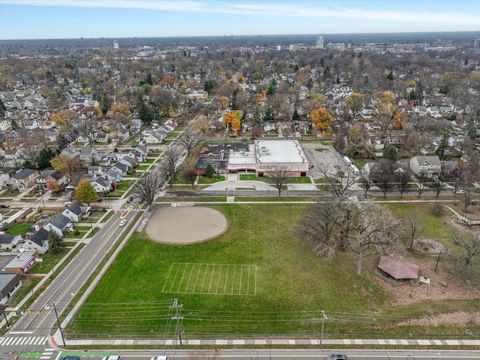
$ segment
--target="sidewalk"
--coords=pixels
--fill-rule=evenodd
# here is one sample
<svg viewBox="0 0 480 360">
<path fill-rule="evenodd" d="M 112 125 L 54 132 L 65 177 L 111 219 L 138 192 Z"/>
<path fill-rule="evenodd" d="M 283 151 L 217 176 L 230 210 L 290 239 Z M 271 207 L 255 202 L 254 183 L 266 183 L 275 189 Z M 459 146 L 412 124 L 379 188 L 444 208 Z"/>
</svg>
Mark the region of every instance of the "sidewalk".
<svg viewBox="0 0 480 360">
<path fill-rule="evenodd" d="M 313 339 L 303 338 L 265 338 L 261 339 L 184 339 L 181 346 L 241 346 L 245 345 L 252 346 L 262 346 L 267 345 L 280 346 L 284 346 L 341 345 L 396 346 L 480 346 L 480 340 L 431 339 L 417 339 L 413 340 L 399 339 L 321 339 L 317 338 Z M 101 339 L 97 340 L 66 340 L 66 346 L 140 346 L 179 346 L 178 340 L 134 339 L 128 340 L 116 339 L 118 340 L 106 339 Z M 52 344 L 56 346 L 62 346 L 62 341 L 58 330 L 55 335 L 51 337 Z"/>
</svg>

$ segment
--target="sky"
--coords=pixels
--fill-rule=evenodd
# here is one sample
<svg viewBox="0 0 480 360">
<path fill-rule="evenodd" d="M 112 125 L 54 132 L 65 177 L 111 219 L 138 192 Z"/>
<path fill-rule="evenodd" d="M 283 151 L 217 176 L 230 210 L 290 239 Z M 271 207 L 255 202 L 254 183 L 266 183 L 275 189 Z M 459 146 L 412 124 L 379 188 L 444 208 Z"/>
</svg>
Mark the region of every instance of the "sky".
<svg viewBox="0 0 480 360">
<path fill-rule="evenodd" d="M 480 31 L 480 0 L 332 0 L 328 1 L 320 0 L 165 0 L 0 0 L 0 39 L 93 38 L 188 36 L 243 35 L 307 34 L 452 31 Z"/>
</svg>

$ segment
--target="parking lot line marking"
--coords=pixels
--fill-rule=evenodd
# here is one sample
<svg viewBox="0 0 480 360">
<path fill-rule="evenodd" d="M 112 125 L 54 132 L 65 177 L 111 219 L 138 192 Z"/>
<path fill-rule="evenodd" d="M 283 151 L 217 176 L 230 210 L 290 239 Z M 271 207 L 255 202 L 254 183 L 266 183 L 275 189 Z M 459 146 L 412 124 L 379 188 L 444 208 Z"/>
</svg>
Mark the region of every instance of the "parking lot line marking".
<svg viewBox="0 0 480 360">
<path fill-rule="evenodd" d="M 170 268 L 170 270 L 167 276 L 166 280 L 162 289 L 162 291 L 163 293 L 167 284 L 168 280 L 169 279 L 174 266 L 174 264 L 172 264 Z"/>
</svg>

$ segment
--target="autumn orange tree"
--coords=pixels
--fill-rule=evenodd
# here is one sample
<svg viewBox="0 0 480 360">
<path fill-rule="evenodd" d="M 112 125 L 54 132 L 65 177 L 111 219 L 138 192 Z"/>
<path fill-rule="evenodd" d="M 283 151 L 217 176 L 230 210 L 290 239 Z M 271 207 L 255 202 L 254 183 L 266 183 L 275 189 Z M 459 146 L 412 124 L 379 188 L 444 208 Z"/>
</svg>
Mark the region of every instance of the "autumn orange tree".
<svg viewBox="0 0 480 360">
<path fill-rule="evenodd" d="M 330 112 L 325 108 L 319 108 L 312 111 L 311 114 L 312 121 L 317 129 L 323 131 L 324 131 L 329 128 L 332 124 L 334 120 L 334 119 Z"/>
<path fill-rule="evenodd" d="M 393 125 L 395 129 L 403 129 L 405 126 L 406 121 L 407 117 L 406 113 L 404 109 L 400 109 L 396 111 L 393 118 Z"/>
<path fill-rule="evenodd" d="M 113 113 L 128 115 L 130 112 L 129 105 L 126 103 L 116 103 L 112 105 L 111 109 Z"/>
</svg>

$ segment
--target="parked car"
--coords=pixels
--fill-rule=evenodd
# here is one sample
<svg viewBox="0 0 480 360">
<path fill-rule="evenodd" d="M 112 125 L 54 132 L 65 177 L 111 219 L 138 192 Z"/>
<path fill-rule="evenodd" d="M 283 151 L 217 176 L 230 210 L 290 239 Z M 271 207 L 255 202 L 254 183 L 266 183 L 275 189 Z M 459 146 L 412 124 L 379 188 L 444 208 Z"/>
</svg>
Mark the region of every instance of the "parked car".
<svg viewBox="0 0 480 360">
<path fill-rule="evenodd" d="M 333 354 L 328 356 L 327 360 L 348 360 L 348 359 L 347 355 L 335 354 Z"/>
<path fill-rule="evenodd" d="M 110 356 L 106 356 L 101 359 L 103 360 L 120 360 L 120 356 L 118 355 L 108 355 Z"/>
<path fill-rule="evenodd" d="M 80 357 L 78 356 L 65 356 L 60 359 L 62 360 L 80 360 Z"/>
<path fill-rule="evenodd" d="M 155 356 L 150 359 L 152 360 L 168 360 L 168 357 L 166 356 Z"/>
</svg>

